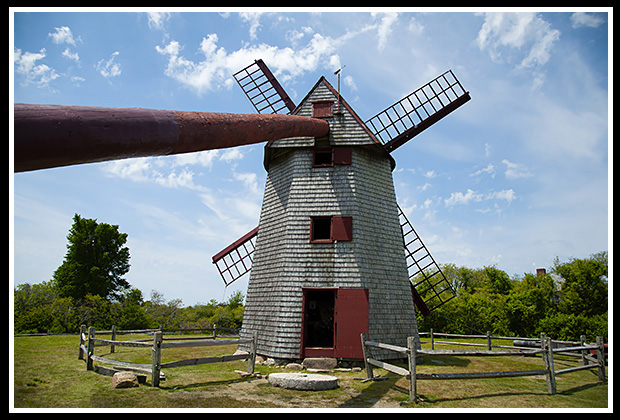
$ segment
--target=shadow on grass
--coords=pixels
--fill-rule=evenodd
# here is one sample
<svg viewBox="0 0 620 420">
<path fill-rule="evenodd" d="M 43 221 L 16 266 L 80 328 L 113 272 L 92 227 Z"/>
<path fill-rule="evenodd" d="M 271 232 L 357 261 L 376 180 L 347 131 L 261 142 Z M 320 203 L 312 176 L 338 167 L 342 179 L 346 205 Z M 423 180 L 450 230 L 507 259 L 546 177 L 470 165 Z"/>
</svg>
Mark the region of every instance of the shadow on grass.
<svg viewBox="0 0 620 420">
<path fill-rule="evenodd" d="M 394 388 L 396 383 L 401 378 L 396 376 L 385 376 L 379 380 L 371 381 L 370 385 L 365 388 L 358 394 L 352 397 L 348 400 L 338 405 L 338 408 L 351 408 L 360 407 L 367 408 L 372 407 L 380 400 L 381 400 L 390 389 Z"/>
<path fill-rule="evenodd" d="M 230 379 L 217 380 L 209 381 L 187 384 L 180 384 L 176 385 L 168 386 L 164 383 L 160 383 L 159 388 L 163 390 L 173 391 L 182 390 L 191 390 L 195 389 L 215 386 L 228 385 L 249 381 L 257 378 L 250 377 L 242 377 Z"/>
<path fill-rule="evenodd" d="M 548 393 L 544 388 L 539 391 L 503 391 L 482 393 L 477 395 L 470 395 L 459 397 L 433 398 L 427 396 L 423 394 L 417 394 L 418 400 L 418 404 L 422 403 L 433 404 L 432 405 L 450 402 L 482 400 L 501 397 L 523 397 L 527 396 L 542 397 L 552 397 L 553 395 Z M 606 384 L 606 382 L 597 382 L 578 386 L 558 392 L 555 395 L 571 396 L 582 391 L 601 386 Z M 397 385 L 394 385 L 393 390 L 408 396 L 408 389 Z M 414 407 L 416 405 L 411 402 L 410 406 Z"/>
<path fill-rule="evenodd" d="M 421 362 L 417 363 L 419 367 L 430 366 L 452 366 L 467 367 L 471 362 L 471 360 L 466 358 L 461 357 L 443 356 L 424 356 Z"/>
</svg>

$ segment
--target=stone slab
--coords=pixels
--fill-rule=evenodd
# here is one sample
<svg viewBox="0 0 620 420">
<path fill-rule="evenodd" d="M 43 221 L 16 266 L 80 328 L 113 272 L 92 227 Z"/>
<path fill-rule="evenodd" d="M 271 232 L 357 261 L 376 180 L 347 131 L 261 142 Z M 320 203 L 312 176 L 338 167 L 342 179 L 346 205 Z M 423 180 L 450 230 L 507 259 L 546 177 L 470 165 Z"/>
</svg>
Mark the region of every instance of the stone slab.
<svg viewBox="0 0 620 420">
<path fill-rule="evenodd" d="M 328 375 L 299 373 L 273 373 L 268 376 L 269 383 L 273 386 L 277 386 L 288 389 L 303 390 L 325 390 L 337 388 L 337 377 Z"/>
<path fill-rule="evenodd" d="M 336 368 L 338 363 L 337 359 L 333 358 L 323 357 L 316 357 L 314 358 L 305 358 L 302 363 L 305 369 L 311 368 L 314 369 L 323 369 L 327 370 Z"/>
</svg>

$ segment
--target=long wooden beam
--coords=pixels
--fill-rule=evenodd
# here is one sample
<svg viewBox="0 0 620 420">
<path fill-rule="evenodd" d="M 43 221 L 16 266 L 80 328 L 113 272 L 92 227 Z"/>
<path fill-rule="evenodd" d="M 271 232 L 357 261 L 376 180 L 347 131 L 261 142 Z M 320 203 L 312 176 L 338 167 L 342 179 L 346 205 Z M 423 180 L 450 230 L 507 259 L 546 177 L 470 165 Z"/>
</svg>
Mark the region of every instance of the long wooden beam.
<svg viewBox="0 0 620 420">
<path fill-rule="evenodd" d="M 236 114 L 161 110 L 137 108 L 121 108 L 28 104 L 14 104 L 14 171 L 18 172 L 135 157 L 169 155 L 233 147 L 293 137 L 321 137 L 329 133 L 329 124 L 324 120 L 298 116 L 271 114 Z"/>
</svg>

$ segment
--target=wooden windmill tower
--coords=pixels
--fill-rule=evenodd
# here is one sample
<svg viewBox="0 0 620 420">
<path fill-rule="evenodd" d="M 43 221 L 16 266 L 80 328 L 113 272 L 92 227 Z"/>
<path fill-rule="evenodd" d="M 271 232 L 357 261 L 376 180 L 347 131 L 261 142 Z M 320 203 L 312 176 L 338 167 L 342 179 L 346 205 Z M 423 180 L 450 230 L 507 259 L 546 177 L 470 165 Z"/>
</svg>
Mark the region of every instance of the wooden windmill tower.
<svg viewBox="0 0 620 420">
<path fill-rule="evenodd" d="M 259 226 L 212 258 L 227 285 L 251 271 L 241 335 L 259 331 L 258 354 L 278 359 L 301 359 L 307 357 L 362 358 L 360 335 L 363 331 L 374 341 L 404 346 L 408 337 L 418 337 L 414 306 L 424 315 L 453 297 L 454 292 L 438 266 L 397 204 L 392 176 L 395 165 L 391 152 L 469 100 L 469 96 L 450 70 L 364 123 L 341 95 L 325 78 L 321 77 L 301 102 L 296 107 L 261 59 L 235 74 L 237 81 L 259 113 L 284 113 L 326 120 L 329 124 L 329 134 L 323 137 L 296 137 L 269 141 L 265 147 L 264 165 L 268 173 Z"/>
</svg>

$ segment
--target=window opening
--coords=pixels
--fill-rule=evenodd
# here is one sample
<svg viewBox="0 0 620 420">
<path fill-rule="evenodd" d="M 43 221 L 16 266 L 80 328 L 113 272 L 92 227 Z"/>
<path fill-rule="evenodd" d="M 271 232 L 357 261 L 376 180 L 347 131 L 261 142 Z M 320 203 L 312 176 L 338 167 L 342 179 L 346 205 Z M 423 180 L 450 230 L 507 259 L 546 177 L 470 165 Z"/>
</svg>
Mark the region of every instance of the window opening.
<svg viewBox="0 0 620 420">
<path fill-rule="evenodd" d="M 313 156 L 313 167 L 326 166 L 333 166 L 333 149 L 329 148 L 325 148 L 323 149 L 315 149 Z"/>
<path fill-rule="evenodd" d="M 311 217 L 311 242 L 332 242 L 331 233 L 331 215 L 326 217 Z"/>
</svg>

